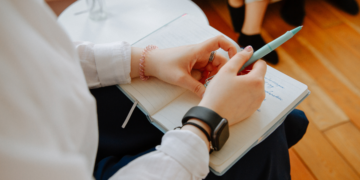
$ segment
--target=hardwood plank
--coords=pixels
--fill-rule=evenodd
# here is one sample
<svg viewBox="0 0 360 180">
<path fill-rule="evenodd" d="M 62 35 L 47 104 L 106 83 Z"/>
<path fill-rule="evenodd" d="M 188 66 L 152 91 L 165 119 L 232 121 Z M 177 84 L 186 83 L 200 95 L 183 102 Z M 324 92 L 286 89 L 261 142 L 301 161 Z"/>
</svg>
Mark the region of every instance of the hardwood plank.
<svg viewBox="0 0 360 180">
<path fill-rule="evenodd" d="M 302 161 L 301 159 L 292 148 L 290 149 L 289 150 L 290 161 L 291 173 L 291 179 L 294 180 L 315 180 L 315 178 L 310 171 Z"/>
<path fill-rule="evenodd" d="M 325 28 L 331 27 L 339 24 L 342 23 L 342 20 L 335 15 L 325 7 L 321 4 L 315 1 L 311 0 L 307 0 L 305 4 L 305 6 L 306 16 L 318 24 L 320 27 Z"/>
<path fill-rule="evenodd" d="M 294 146 L 294 149 L 314 175 L 318 179 L 331 180 L 329 179 L 344 180 L 352 180 L 360 178 L 356 172 L 353 169 L 342 157 L 335 149 L 327 140 L 319 130 L 311 123 L 310 123 L 307 131 L 304 137 L 299 143 Z M 311 118 L 308 119 L 312 122 Z"/>
<path fill-rule="evenodd" d="M 337 67 L 338 71 L 342 73 L 346 77 L 360 90 L 360 81 L 357 80 L 360 78 L 360 72 L 357 67 L 360 67 L 360 61 L 357 60 L 360 59 L 360 53 L 356 50 L 352 50 L 346 47 L 346 44 L 338 41 L 325 31 L 321 30 L 316 24 L 309 19 L 305 17 L 304 24 L 304 28 L 295 37 L 303 37 L 309 41 L 318 51 L 323 53 L 323 55 L 333 66 Z M 272 30 L 276 30 L 272 36 L 279 37 L 282 33 L 280 29 L 284 31 L 293 28 L 288 25 L 278 18 L 274 19 L 276 17 L 275 13 L 277 13 L 276 10 L 272 10 L 273 13 L 268 13 L 271 18 L 265 17 L 264 28 L 271 28 Z M 267 19 L 271 19 L 271 21 L 267 22 Z M 275 19 L 277 23 L 273 23 Z M 277 24 L 276 28 L 273 24 Z M 271 26 L 269 25 L 271 22 Z"/>
<path fill-rule="evenodd" d="M 310 96 L 303 101 L 299 106 L 307 115 L 311 117 L 316 125 L 320 130 L 324 130 L 337 124 L 349 121 L 349 119 L 345 113 L 341 109 L 327 94 L 309 74 L 299 66 L 291 56 L 280 46 L 277 50 L 280 57 L 280 63 L 274 67 L 284 73 L 308 85 L 309 89 L 311 92 Z M 262 34 L 266 41 L 271 41 L 272 39 L 268 33 L 263 29 Z"/>
<path fill-rule="evenodd" d="M 324 132 L 329 141 L 330 141 L 342 155 L 351 165 L 357 172 L 360 176 L 360 130 L 355 127 L 351 122 L 348 122 L 335 127 L 328 130 Z"/>
<path fill-rule="evenodd" d="M 231 27 L 231 26 L 228 25 L 215 10 L 207 1 L 201 0 L 194 0 L 193 2 L 197 4 L 203 11 L 207 17 L 209 21 L 210 26 L 214 27 L 215 28 L 219 31 L 223 33 L 232 39 L 236 42 L 238 37 L 238 34 L 233 31 Z"/>
<path fill-rule="evenodd" d="M 347 24 L 359 33 L 360 33 L 360 14 L 354 15 L 356 16 L 348 14 L 340 10 L 339 10 L 335 7 L 330 4 L 325 2 L 326 1 L 320 0 L 313 0 L 319 3 L 323 6 L 327 8 L 329 11 L 335 15 L 345 23 Z M 360 0 L 358 0 L 357 1 L 360 5 Z"/>
<path fill-rule="evenodd" d="M 231 20 L 231 18 L 228 7 L 227 6 L 227 0 L 208 0 L 208 1 L 211 5 L 221 17 L 228 25 L 230 27 L 234 30 Z"/>
<path fill-rule="evenodd" d="M 331 36 L 335 38 L 343 44 L 347 48 L 353 51 L 351 52 L 354 53 L 360 56 L 360 32 L 358 32 L 351 27 L 347 24 L 343 23 L 343 24 L 338 25 L 327 29 L 326 30 Z"/>
<path fill-rule="evenodd" d="M 301 37 L 295 37 L 303 46 L 307 47 L 308 50 L 312 52 L 315 57 L 332 73 L 334 74 L 337 79 L 341 82 L 350 90 L 359 97 L 360 97 L 360 89 L 355 86 L 347 77 L 337 70 L 337 69 L 333 64 L 329 62 L 329 60 L 325 57 L 309 42 L 305 38 Z"/>
<path fill-rule="evenodd" d="M 339 80 L 337 76 L 330 71 L 326 66 L 319 61 L 309 49 L 309 47 L 305 47 L 295 38 L 293 38 L 281 46 L 285 51 L 289 52 L 299 66 L 303 69 L 316 80 L 316 81 L 323 89 L 338 105 L 347 115 L 356 126 L 360 127 L 360 105 L 360 97 L 358 96 L 347 87 L 344 83 Z M 273 8 L 269 8 L 269 12 L 268 12 L 264 22 L 264 29 L 270 34 L 272 38 L 277 37 L 287 30 L 293 28 L 284 22 L 278 17 L 278 11 L 274 5 Z M 303 30 L 298 33 L 296 37 L 300 36 L 309 41 L 315 47 L 315 44 L 319 44 L 316 47 L 322 45 L 317 42 L 311 42 L 322 40 L 318 36 L 314 34 L 310 37 L 309 35 L 305 36 L 302 34 L 312 33 L 308 31 L 314 31 L 308 29 L 314 26 L 307 26 L 309 19 L 306 19 L 305 24 Z M 329 60 L 329 55 L 324 55 L 331 51 L 327 49 L 321 48 L 316 50 Z M 360 65 L 352 64 L 354 70 L 355 68 L 360 66 Z M 345 54 L 349 52 L 339 51 Z"/>
<path fill-rule="evenodd" d="M 309 19 L 305 25 L 304 23 L 305 28 L 301 31 L 297 37 L 301 36 L 307 39 L 318 51 L 322 52 L 323 56 L 327 58 L 328 61 L 336 67 L 337 67 L 338 71 L 345 75 L 356 87 L 360 89 L 360 81 L 358 80 L 360 77 L 360 72 L 357 67 L 360 67 L 360 61 L 357 60 L 360 59 L 360 54 L 356 51 L 352 51 L 352 49 L 347 48 L 345 44 L 341 41 L 339 41 L 333 37 L 328 33 L 320 28 L 315 23 L 310 20 Z"/>
</svg>

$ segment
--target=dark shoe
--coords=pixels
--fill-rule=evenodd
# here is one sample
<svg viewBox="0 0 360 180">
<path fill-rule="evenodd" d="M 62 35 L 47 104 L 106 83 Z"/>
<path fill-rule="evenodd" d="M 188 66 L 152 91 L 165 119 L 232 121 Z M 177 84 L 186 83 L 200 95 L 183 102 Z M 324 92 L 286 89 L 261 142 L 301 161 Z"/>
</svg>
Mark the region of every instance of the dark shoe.
<svg viewBox="0 0 360 180">
<path fill-rule="evenodd" d="M 260 34 L 252 35 L 247 35 L 240 32 L 240 35 L 238 39 L 238 44 L 243 47 L 250 45 L 253 47 L 254 51 L 258 50 L 259 49 L 266 44 Z M 279 60 L 278 57 L 278 53 L 277 55 L 276 51 L 273 51 L 271 52 L 262 58 L 263 59 L 268 62 L 272 64 L 277 64 Z"/>
<path fill-rule="evenodd" d="M 359 13 L 359 7 L 358 3 L 354 0 L 326 0 L 338 8 L 352 15 L 355 15 Z"/>
<path fill-rule="evenodd" d="M 235 32 L 241 33 L 240 32 L 241 30 L 244 22 L 245 14 L 245 5 L 240 6 L 242 7 L 234 8 L 232 7 L 227 3 L 231 18 L 232 22 Z"/>
<path fill-rule="evenodd" d="M 299 26 L 303 24 L 303 22 L 305 15 L 305 1 L 303 0 L 286 0 L 283 5 L 283 6 L 280 11 L 280 14 L 284 21 L 289 24 L 295 26 Z"/>
</svg>

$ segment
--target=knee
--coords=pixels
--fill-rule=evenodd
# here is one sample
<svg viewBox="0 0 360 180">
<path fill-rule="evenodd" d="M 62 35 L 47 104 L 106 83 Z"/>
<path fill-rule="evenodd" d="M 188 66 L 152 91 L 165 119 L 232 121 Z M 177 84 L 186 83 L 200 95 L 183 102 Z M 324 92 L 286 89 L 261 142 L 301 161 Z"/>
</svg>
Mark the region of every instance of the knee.
<svg viewBox="0 0 360 180">
<path fill-rule="evenodd" d="M 301 126 L 307 127 L 309 123 L 308 119 L 305 114 L 302 110 L 294 109 L 288 116 L 289 119 L 293 119 L 294 120 L 293 122 L 299 123 L 300 127 Z"/>
</svg>

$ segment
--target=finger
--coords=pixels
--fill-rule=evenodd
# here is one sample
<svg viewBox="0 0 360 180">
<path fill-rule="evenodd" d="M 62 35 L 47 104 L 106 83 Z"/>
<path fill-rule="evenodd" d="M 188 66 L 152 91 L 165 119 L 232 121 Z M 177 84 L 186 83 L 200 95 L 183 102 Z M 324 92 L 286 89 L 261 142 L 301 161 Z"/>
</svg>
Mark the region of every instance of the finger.
<svg viewBox="0 0 360 180">
<path fill-rule="evenodd" d="M 221 54 L 220 53 L 216 53 L 214 59 L 212 63 L 213 66 L 221 68 L 222 66 L 226 64 L 228 60 L 226 60 L 228 59 Z"/>
<path fill-rule="evenodd" d="M 214 70 L 210 71 L 210 73 L 209 77 L 213 76 L 213 75 L 217 74 L 217 73 L 227 62 L 227 58 L 220 54 L 216 54 L 216 55 L 213 62 L 212 63 L 213 68 L 212 69 Z"/>
<path fill-rule="evenodd" d="M 193 69 L 191 72 L 191 75 L 194 79 L 199 80 L 202 78 L 202 72 L 198 70 Z"/>
<path fill-rule="evenodd" d="M 206 70 L 210 72 L 214 70 L 214 68 L 212 64 L 210 63 L 206 66 Z"/>
<path fill-rule="evenodd" d="M 232 58 L 229 61 L 224 67 L 225 68 L 226 68 L 230 71 L 237 74 L 240 69 L 245 63 L 245 62 L 249 60 L 253 53 L 253 48 L 251 46 L 247 46 L 244 50 L 238 53 Z"/>
<path fill-rule="evenodd" d="M 261 78 L 265 77 L 267 67 L 266 62 L 262 60 L 259 60 L 255 62 L 252 69 L 248 74 L 248 75 L 252 76 L 263 77 Z"/>
<path fill-rule="evenodd" d="M 238 75 L 243 75 L 247 74 L 252 70 L 254 63 L 251 64 L 245 68 L 243 68 L 245 69 L 240 72 L 238 72 Z"/>
<path fill-rule="evenodd" d="M 180 86 L 185 88 L 196 94 L 197 96 L 202 97 L 202 96 L 205 91 L 205 86 L 201 83 L 193 78 L 189 75 L 187 76 L 185 76 L 179 83 Z"/>
<path fill-rule="evenodd" d="M 200 80 L 198 81 L 203 84 L 204 84 L 206 80 L 209 76 L 209 72 L 207 71 L 203 71 L 202 74 L 202 76 Z"/>
<path fill-rule="evenodd" d="M 212 51 L 218 50 L 220 48 L 228 52 L 230 58 L 234 56 L 235 55 L 237 51 L 235 45 L 233 44 L 227 39 L 223 36 L 222 35 L 218 35 L 218 36 L 212 38 L 205 41 L 201 43 L 201 48 L 203 51 L 203 53 L 208 53 Z"/>
</svg>

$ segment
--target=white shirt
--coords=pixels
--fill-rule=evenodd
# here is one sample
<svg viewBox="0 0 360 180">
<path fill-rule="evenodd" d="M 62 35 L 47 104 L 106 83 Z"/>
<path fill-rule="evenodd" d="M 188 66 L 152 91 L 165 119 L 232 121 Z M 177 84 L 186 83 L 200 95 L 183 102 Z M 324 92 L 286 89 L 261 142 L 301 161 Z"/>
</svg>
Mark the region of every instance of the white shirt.
<svg viewBox="0 0 360 180">
<path fill-rule="evenodd" d="M 97 150 L 98 134 L 97 119 L 95 101 L 87 87 L 95 88 L 122 83 L 131 83 L 130 74 L 131 48 L 129 44 L 124 42 L 97 45 L 87 42 L 81 42 L 75 43 L 76 49 L 65 33 L 57 23 L 55 15 L 42 0 L 1 0 L 0 5 L 0 149 L 0 179 L 19 179 L 54 180 L 91 179 Z M 161 146 L 158 146 L 156 151 L 143 156 L 130 163 L 115 174 L 111 179 L 200 179 L 205 177 L 209 171 L 208 165 L 209 159 L 205 143 L 197 136 L 189 131 L 170 131 L 164 135 Z"/>
</svg>

